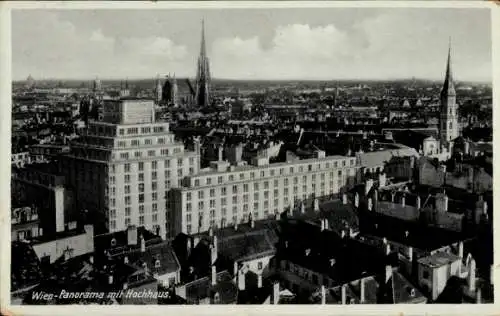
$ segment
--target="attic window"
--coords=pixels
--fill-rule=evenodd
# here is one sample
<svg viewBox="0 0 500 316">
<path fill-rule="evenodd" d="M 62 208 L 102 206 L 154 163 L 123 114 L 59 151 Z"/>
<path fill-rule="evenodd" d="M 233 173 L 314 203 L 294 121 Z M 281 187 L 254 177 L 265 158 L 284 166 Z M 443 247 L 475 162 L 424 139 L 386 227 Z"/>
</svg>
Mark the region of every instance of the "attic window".
<svg viewBox="0 0 500 316">
<path fill-rule="evenodd" d="M 155 268 L 160 268 L 160 261 L 161 260 L 157 259 L 155 261 Z"/>
<path fill-rule="evenodd" d="M 333 258 L 332 257 L 329 261 L 331 267 L 332 266 L 336 263 L 336 260 Z"/>
<path fill-rule="evenodd" d="M 311 249 L 309 249 L 309 248 L 305 250 L 305 255 L 308 256 L 310 255 Z"/>
<path fill-rule="evenodd" d="M 111 246 L 116 246 L 116 244 L 117 242 L 115 238 L 112 238 L 111 241 Z"/>
<path fill-rule="evenodd" d="M 214 295 L 214 303 L 220 303 L 220 296 L 218 292 L 217 291 Z"/>
</svg>

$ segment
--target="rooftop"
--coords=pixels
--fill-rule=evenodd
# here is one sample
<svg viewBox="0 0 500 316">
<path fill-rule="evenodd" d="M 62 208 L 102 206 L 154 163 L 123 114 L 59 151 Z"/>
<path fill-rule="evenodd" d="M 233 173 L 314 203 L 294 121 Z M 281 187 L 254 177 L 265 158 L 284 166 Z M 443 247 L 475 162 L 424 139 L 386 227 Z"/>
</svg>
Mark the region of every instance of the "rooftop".
<svg viewBox="0 0 500 316">
<path fill-rule="evenodd" d="M 418 259 L 418 263 L 434 268 L 449 264 L 456 261 L 460 261 L 462 259 L 456 255 L 446 252 L 437 252 L 431 255 Z"/>
</svg>

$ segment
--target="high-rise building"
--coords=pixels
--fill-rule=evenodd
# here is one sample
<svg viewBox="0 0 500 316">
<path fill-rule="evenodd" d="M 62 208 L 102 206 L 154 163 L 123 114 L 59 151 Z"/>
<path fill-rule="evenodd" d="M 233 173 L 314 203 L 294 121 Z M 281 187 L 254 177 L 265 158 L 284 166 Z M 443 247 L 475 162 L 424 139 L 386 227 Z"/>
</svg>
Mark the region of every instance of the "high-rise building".
<svg viewBox="0 0 500 316">
<path fill-rule="evenodd" d="M 199 172 L 199 149 L 195 151 L 185 151 L 183 144 L 175 141 L 174 136 L 169 130 L 169 122 L 155 122 L 154 100 L 127 98 L 118 100 L 105 100 L 103 108 L 103 120 L 89 123 L 86 133 L 72 144 L 70 153 L 61 160 L 61 168 L 65 171 L 68 184 L 74 189 L 76 204 L 79 211 L 86 210 L 96 222 L 96 228 L 102 225 L 102 230 L 112 232 L 126 229 L 130 225 L 143 226 L 163 236 L 171 237 L 171 226 L 168 193 L 170 189 L 180 185 L 184 177 Z"/>
<path fill-rule="evenodd" d="M 167 76 L 162 89 L 162 102 L 166 103 L 164 104 L 169 104 L 171 100 L 171 94 L 172 88 L 170 79 L 170 75 Z"/>
<path fill-rule="evenodd" d="M 444 83 L 441 91 L 440 98 L 441 107 L 440 116 L 440 128 L 439 126 L 440 144 L 441 148 L 446 148 L 446 150 L 451 150 L 450 146 L 453 140 L 459 136 L 457 110 L 456 95 L 451 66 L 451 42 L 450 42 Z"/>
<path fill-rule="evenodd" d="M 200 54 L 198 58 L 198 62 L 196 82 L 196 94 L 195 98 L 197 106 L 208 106 L 210 102 L 210 79 L 209 60 L 206 53 L 206 51 L 204 21 L 202 21 L 202 30 L 201 41 Z"/>
</svg>

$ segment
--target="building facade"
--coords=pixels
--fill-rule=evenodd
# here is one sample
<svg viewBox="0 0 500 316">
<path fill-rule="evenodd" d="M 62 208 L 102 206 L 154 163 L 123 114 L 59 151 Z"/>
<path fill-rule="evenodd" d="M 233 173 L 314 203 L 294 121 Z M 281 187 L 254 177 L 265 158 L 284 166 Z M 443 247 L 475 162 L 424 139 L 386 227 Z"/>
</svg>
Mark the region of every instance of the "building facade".
<svg viewBox="0 0 500 316">
<path fill-rule="evenodd" d="M 338 193 L 342 189 L 354 185 L 357 181 L 360 166 L 356 157 L 328 156 L 328 157 L 300 160 L 289 163 L 265 164 L 257 163 L 253 166 L 234 167 L 223 161 L 214 162 L 217 168 L 213 170 L 188 177 L 184 187 L 172 190 L 172 211 L 176 234 L 181 233 L 191 234 L 205 231 L 212 227 L 222 227 L 233 224 L 248 222 L 250 216 L 255 220 L 268 218 L 282 212 L 288 207 L 293 207 L 301 201 L 312 204 L 315 198 Z"/>
<path fill-rule="evenodd" d="M 90 122 L 86 134 L 72 144 L 71 152 L 62 159 L 62 169 L 66 171 L 68 184 L 75 188 L 77 208 L 99 214 L 105 223 L 106 230 L 110 232 L 126 229 L 130 225 L 144 226 L 162 236 L 166 236 L 170 230 L 169 211 L 167 207 L 167 192 L 173 187 L 179 186 L 185 176 L 197 173 L 199 168 L 199 151 L 185 151 L 183 144 L 175 141 L 174 136 L 169 130 L 169 123 L 155 123 L 153 100 L 123 99 L 104 103 L 104 122 Z"/>
</svg>

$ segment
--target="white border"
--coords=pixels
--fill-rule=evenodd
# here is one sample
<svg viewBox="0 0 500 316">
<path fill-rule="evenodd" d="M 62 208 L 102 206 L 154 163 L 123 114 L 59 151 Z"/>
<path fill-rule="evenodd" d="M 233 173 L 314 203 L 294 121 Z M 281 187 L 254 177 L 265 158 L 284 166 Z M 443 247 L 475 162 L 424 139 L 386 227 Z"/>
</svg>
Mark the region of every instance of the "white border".
<svg viewBox="0 0 500 316">
<path fill-rule="evenodd" d="M 49 306 L 9 306 L 10 300 L 10 160 L 11 92 L 11 19 L 10 10 L 15 9 L 147 9 L 187 9 L 254 8 L 311 8 L 334 7 L 385 8 L 401 7 L 414 8 L 491 8 L 492 19 L 493 107 L 497 106 L 500 94 L 500 1 L 491 1 L 340 1 L 336 2 L 320 1 L 237 1 L 233 2 L 215 1 L 197 2 L 193 1 L 143 2 L 127 2 L 123 1 L 109 2 L 86 1 L 56 2 L 0 2 L 0 156 L 0 237 L 0 315 L 61 315 L 91 313 L 129 315 L 157 314 L 162 313 L 203 315 L 260 315 L 264 313 L 278 315 L 320 315 L 335 314 L 348 315 L 482 315 L 498 314 L 500 297 L 498 265 L 495 264 L 495 291 L 496 304 L 482 305 L 467 304 L 455 305 L 351 305 L 347 306 L 337 305 L 272 305 L 194 306 L 159 306 L 155 305 L 139 306 L 99 306 L 95 305 Z M 494 205 L 500 205 L 496 185 L 500 170 L 494 166 Z M 500 253 L 495 250 L 494 263 L 500 262 Z M 493 115 L 494 126 L 498 121 L 497 112 L 494 108 Z M 500 218 L 494 216 L 494 227 L 499 227 Z M 500 131 L 494 129 L 494 140 L 498 139 Z M 495 141 L 494 151 L 499 148 Z M 495 153 L 493 160 L 498 161 Z"/>
</svg>

